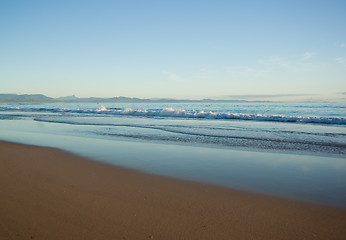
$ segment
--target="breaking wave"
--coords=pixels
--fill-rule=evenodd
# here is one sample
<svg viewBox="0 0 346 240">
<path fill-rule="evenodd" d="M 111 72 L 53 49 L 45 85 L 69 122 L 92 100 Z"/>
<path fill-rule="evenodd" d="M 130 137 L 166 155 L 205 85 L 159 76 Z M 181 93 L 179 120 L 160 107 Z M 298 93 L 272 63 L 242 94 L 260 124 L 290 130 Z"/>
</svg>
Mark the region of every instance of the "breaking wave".
<svg viewBox="0 0 346 240">
<path fill-rule="evenodd" d="M 169 108 L 150 110 L 137 110 L 129 108 L 124 109 L 116 108 L 107 108 L 103 106 L 97 109 L 80 109 L 58 108 L 30 108 L 8 107 L 1 107 L 0 110 L 3 111 L 39 112 L 59 113 L 99 114 L 119 116 L 123 115 L 130 116 L 153 117 L 174 118 L 208 119 L 238 120 L 267 121 L 282 122 L 305 123 L 346 125 L 346 118 L 340 117 L 322 117 L 300 116 L 271 115 L 261 114 L 247 114 L 227 112 L 221 112 L 189 110 L 180 110 Z"/>
</svg>

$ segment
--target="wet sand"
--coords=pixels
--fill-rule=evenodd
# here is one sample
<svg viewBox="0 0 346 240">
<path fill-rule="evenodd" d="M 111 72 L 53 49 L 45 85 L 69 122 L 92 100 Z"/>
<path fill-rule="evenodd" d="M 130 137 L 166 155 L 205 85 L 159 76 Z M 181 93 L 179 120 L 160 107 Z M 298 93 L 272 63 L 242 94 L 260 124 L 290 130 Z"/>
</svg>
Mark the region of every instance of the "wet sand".
<svg viewBox="0 0 346 240">
<path fill-rule="evenodd" d="M 346 209 L 336 208 L 305 203 L 281 198 L 198 183 L 179 180 L 147 174 L 127 169 L 111 166 L 83 158 L 55 149 L 0 142 L 0 239 L 202 239 L 346 239 Z"/>
</svg>

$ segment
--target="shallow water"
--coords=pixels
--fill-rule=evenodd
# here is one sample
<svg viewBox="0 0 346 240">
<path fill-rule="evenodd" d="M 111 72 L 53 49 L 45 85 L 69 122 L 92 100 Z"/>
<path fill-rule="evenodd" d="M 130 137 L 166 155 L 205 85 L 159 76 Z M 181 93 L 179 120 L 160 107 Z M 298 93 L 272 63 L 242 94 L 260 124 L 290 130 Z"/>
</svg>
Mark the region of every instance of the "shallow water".
<svg viewBox="0 0 346 240">
<path fill-rule="evenodd" d="M 86 124 L 78 125 L 35 121 L 31 118 L 20 118 L 16 120 L 0 120 L 0 139 L 10 141 L 43 146 L 56 147 L 83 156 L 107 163 L 139 170 L 146 172 L 178 178 L 215 184 L 235 188 L 248 190 L 319 203 L 346 207 L 346 160 L 343 155 L 338 154 L 334 155 L 329 154 L 322 156 L 307 154 L 294 154 L 290 151 L 280 153 L 264 151 L 258 148 L 246 148 L 246 150 L 232 147 L 221 147 L 215 144 L 207 145 L 191 142 L 183 144 L 172 144 L 172 142 L 146 140 L 139 138 L 132 138 L 115 136 L 105 137 L 104 135 L 94 134 L 95 126 Z M 144 128 L 145 134 L 160 134 L 160 129 Z M 135 131 L 136 127 L 123 126 L 122 131 Z M 107 128 L 112 127 L 103 125 L 95 127 Z M 124 123 L 129 120 L 123 118 Z"/>
</svg>

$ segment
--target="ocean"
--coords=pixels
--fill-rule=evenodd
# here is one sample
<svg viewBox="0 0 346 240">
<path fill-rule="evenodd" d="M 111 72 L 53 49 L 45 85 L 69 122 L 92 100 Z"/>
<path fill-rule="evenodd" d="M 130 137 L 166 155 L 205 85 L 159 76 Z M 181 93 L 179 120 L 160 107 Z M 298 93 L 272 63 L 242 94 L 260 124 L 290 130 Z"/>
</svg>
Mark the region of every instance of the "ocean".
<svg viewBox="0 0 346 240">
<path fill-rule="evenodd" d="M 254 148 L 258 149 L 287 150 L 315 153 L 319 152 L 323 153 L 346 154 L 346 104 L 342 103 L 255 103 L 205 103 L 151 104 L 142 103 L 130 104 L 112 103 L 98 104 L 94 103 L 76 104 L 61 103 L 57 104 L 12 104 L 0 106 L 0 119 L 30 119 L 34 121 L 85 126 L 89 126 L 85 130 L 75 129 L 72 134 L 110 139 L 115 138 L 124 138 L 160 142 L 171 142 L 185 144 L 207 144 L 217 146 Z"/>
<path fill-rule="evenodd" d="M 284 103 L 262 102 L 227 102 L 221 103 L 54 103 L 28 104 L 0 104 L 0 139 L 10 141 L 44 146 L 55 147 L 97 160 L 120 166 L 132 168 L 151 173 L 236 188 L 293 198 L 303 200 L 346 207 L 346 103 Z"/>
</svg>

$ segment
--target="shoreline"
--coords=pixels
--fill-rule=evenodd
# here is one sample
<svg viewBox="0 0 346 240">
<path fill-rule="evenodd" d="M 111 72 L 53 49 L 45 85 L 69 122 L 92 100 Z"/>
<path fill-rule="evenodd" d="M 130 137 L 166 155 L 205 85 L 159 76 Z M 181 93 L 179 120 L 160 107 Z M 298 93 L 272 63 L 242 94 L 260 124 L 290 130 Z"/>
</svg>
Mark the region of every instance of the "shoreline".
<svg viewBox="0 0 346 240">
<path fill-rule="evenodd" d="M 0 239 L 7 239 L 342 239 L 346 234 L 346 209 L 331 207 L 249 192 L 143 173 L 138 171 L 109 165 L 84 158 L 53 148 L 40 147 L 0 141 L 0 226 Z"/>
</svg>

